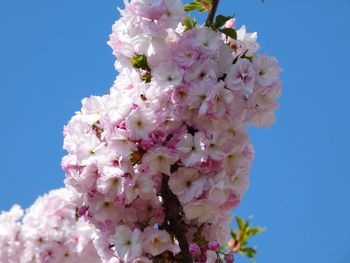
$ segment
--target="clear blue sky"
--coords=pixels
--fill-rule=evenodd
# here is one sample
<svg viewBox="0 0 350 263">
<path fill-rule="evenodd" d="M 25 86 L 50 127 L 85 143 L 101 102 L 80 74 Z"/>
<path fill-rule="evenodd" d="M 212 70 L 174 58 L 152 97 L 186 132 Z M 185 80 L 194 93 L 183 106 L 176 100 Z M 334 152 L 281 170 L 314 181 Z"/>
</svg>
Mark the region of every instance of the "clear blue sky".
<svg viewBox="0 0 350 263">
<path fill-rule="evenodd" d="M 323 0 L 267 0 L 265 6 L 258 0 L 222 0 L 220 12 L 227 15 L 236 14 L 239 24 L 246 24 L 249 31 L 259 31 L 259 39 L 264 51 L 279 58 L 282 67 L 284 88 L 277 123 L 269 129 L 252 130 L 250 134 L 256 150 L 251 176 L 251 186 L 237 214 L 244 216 L 254 215 L 253 222 L 267 228 L 267 232 L 254 240 L 259 250 L 257 263 L 350 263 L 350 174 L 349 170 L 350 144 L 350 104 L 349 100 L 350 92 L 350 52 L 350 2 L 346 0 L 327 1 Z M 121 0 L 29 0 L 0 0 L 0 132 L 1 144 L 0 159 L 1 175 L 0 210 L 9 209 L 14 202 L 26 207 L 40 194 L 63 185 L 63 173 L 60 167 L 60 160 L 64 153 L 62 149 L 62 127 L 79 108 L 82 97 L 104 94 L 115 78 L 114 59 L 106 43 L 113 22 L 118 16 L 116 6 L 121 4 Z"/>
</svg>

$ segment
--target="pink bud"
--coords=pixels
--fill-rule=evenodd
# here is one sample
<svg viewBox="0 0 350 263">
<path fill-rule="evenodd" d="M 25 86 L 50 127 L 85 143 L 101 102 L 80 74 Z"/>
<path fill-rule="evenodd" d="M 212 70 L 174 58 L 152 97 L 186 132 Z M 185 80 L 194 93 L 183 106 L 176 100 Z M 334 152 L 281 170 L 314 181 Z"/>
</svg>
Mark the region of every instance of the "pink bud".
<svg viewBox="0 0 350 263">
<path fill-rule="evenodd" d="M 220 245 L 217 241 L 213 240 L 211 240 L 210 242 L 209 240 L 208 246 L 209 250 L 216 251 L 219 249 Z"/>
<path fill-rule="evenodd" d="M 192 255 L 196 255 L 200 250 L 200 247 L 195 243 L 191 243 L 189 246 L 189 251 Z"/>
<path fill-rule="evenodd" d="M 143 150 L 146 151 L 150 150 L 152 148 L 154 144 L 153 140 L 149 139 L 143 139 L 142 141 L 141 139 L 140 145 Z"/>
<path fill-rule="evenodd" d="M 234 258 L 233 254 L 227 254 L 225 257 L 225 259 L 226 263 L 234 263 Z"/>
<path fill-rule="evenodd" d="M 201 262 L 206 262 L 207 258 L 205 254 L 202 254 L 198 257 L 198 261 Z"/>
<path fill-rule="evenodd" d="M 83 216 L 87 214 L 89 208 L 87 206 L 83 206 L 79 208 L 78 209 L 77 213 L 79 217 Z"/>
<path fill-rule="evenodd" d="M 124 120 L 122 120 L 117 127 L 120 129 L 126 129 L 126 121 Z"/>
<path fill-rule="evenodd" d="M 202 245 L 200 248 L 202 253 L 206 253 L 208 249 L 207 245 Z"/>
<path fill-rule="evenodd" d="M 234 29 L 236 25 L 236 21 L 235 18 L 233 18 L 229 20 L 224 24 L 224 28 L 230 28 Z"/>
</svg>

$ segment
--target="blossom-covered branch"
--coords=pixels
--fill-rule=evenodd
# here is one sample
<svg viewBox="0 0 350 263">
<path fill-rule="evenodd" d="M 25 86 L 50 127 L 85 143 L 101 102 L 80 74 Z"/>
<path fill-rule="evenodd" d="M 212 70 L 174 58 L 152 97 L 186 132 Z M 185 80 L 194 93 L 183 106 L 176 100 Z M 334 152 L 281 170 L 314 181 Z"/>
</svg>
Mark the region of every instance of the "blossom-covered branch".
<svg viewBox="0 0 350 263">
<path fill-rule="evenodd" d="M 186 6 L 186 10 L 209 11 L 210 26 L 200 25 L 185 13 L 183 3 L 179 0 L 132 0 L 125 2 L 125 9 L 121 11 L 121 18 L 114 24 L 109 43 L 117 59 L 115 66 L 119 73 L 108 94 L 83 99 L 81 111 L 72 118 L 64 129 L 64 147 L 68 153 L 61 162 L 66 174 L 65 183 L 69 189 L 73 189 L 73 202 L 84 217 L 96 227 L 98 236 L 96 247 L 103 263 L 196 262 L 234 262 L 232 253 L 222 254 L 219 248 L 225 244 L 230 232 L 229 226 L 232 219 L 232 210 L 238 206 L 248 186 L 248 176 L 254 152 L 247 133 L 247 126 L 264 127 L 274 122 L 274 112 L 279 105 L 275 102 L 281 93 L 280 70 L 276 59 L 265 54 L 255 54 L 259 47 L 256 33 L 247 33 L 245 26 L 237 28 L 235 18 L 215 15 L 218 1 L 198 0 Z"/>
</svg>

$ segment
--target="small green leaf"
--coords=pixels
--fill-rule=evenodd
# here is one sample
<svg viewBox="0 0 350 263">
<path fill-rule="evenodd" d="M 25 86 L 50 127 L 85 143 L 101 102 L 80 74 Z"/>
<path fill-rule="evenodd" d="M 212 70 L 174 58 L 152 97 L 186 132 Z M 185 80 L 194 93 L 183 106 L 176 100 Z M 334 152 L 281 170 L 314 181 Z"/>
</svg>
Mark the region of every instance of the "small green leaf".
<svg viewBox="0 0 350 263">
<path fill-rule="evenodd" d="M 247 236 L 250 237 L 263 232 L 266 230 L 264 228 L 260 228 L 258 227 L 256 228 L 249 228 L 246 232 Z"/>
<path fill-rule="evenodd" d="M 237 33 L 234 29 L 230 28 L 224 28 L 220 30 L 222 33 L 231 38 L 237 40 Z"/>
<path fill-rule="evenodd" d="M 243 230 L 245 228 L 245 224 L 243 219 L 239 217 L 236 217 L 236 221 L 238 226 L 240 230 Z"/>
<path fill-rule="evenodd" d="M 186 31 L 193 29 L 196 25 L 197 24 L 195 16 L 191 22 L 191 18 L 190 15 L 187 15 L 185 20 L 182 23 L 182 25 L 186 27 Z"/>
<path fill-rule="evenodd" d="M 132 152 L 129 157 L 130 157 L 131 164 L 134 166 L 139 163 L 141 162 L 142 158 L 142 153 L 138 151 L 134 151 L 136 152 Z"/>
<path fill-rule="evenodd" d="M 235 230 L 231 230 L 231 232 L 230 233 L 232 238 L 235 239 L 237 238 L 237 234 Z"/>
<path fill-rule="evenodd" d="M 241 253 L 245 255 L 251 260 L 253 260 L 255 255 L 256 255 L 256 249 L 249 247 L 245 247 L 247 248 L 242 248 L 238 251 Z"/>
<path fill-rule="evenodd" d="M 132 58 L 131 59 L 131 63 L 132 67 L 136 68 L 137 69 L 141 69 L 148 70 L 149 68 L 146 56 L 144 55 L 138 55 Z"/>
<path fill-rule="evenodd" d="M 184 7 L 184 9 L 186 12 L 198 10 L 200 12 L 204 12 L 207 10 L 202 6 L 203 5 L 197 2 L 191 2 L 193 3 L 186 4 Z"/>
<path fill-rule="evenodd" d="M 215 22 L 213 26 L 215 29 L 219 29 L 221 27 L 229 20 L 233 18 L 232 16 L 228 16 L 218 15 L 216 18 Z"/>
</svg>

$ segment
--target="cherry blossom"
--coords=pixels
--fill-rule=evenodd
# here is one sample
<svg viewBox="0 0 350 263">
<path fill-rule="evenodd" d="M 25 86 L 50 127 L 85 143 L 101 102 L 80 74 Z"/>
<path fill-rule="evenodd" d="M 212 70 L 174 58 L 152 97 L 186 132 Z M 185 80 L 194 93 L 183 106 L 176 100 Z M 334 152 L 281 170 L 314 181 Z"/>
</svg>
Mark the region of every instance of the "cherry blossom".
<svg viewBox="0 0 350 263">
<path fill-rule="evenodd" d="M 108 94 L 82 99 L 82 109 L 69 122 L 64 129 L 64 144 L 67 154 L 61 162 L 66 174 L 65 184 L 71 192 L 71 199 L 80 216 L 96 227 L 95 245 L 102 262 L 114 263 L 143 262 L 202 262 L 215 263 L 218 253 L 217 249 L 227 241 L 232 210 L 239 205 L 249 185 L 249 172 L 254 153 L 247 131 L 248 126 L 262 127 L 269 126 L 275 119 L 274 113 L 278 106 L 276 100 L 281 94 L 280 70 L 277 60 L 262 53 L 258 54 L 257 33 L 248 33 L 245 26 L 238 28 L 236 19 L 230 18 L 218 27 L 184 22 L 186 15 L 181 0 L 127 0 L 121 16 L 113 25 L 109 43 L 116 58 L 115 67 L 119 73 Z M 237 35 L 226 35 L 224 29 L 235 31 Z M 233 257 L 226 255 L 226 262 L 233 262 Z"/>
</svg>

